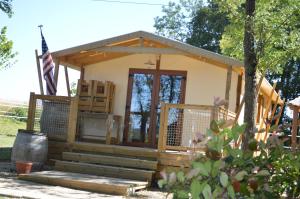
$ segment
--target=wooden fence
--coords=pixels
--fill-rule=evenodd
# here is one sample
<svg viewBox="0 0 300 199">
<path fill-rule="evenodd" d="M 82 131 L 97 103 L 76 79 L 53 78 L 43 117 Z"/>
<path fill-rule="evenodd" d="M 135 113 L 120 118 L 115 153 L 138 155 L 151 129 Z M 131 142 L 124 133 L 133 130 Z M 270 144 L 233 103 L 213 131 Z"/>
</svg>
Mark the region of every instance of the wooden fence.
<svg viewBox="0 0 300 199">
<path fill-rule="evenodd" d="M 76 97 L 57 96 L 39 95 L 32 92 L 30 95 L 28 111 L 27 126 L 27 130 L 36 130 L 41 131 L 48 127 L 52 128 L 56 126 L 61 129 L 59 134 L 57 130 L 50 129 L 52 131 L 46 132 L 49 138 L 61 140 L 67 140 L 73 143 L 75 139 L 77 120 L 78 102 L 78 98 Z M 63 104 L 65 108 L 59 112 L 55 109 L 55 104 Z M 43 117 L 44 119 L 43 121 L 47 122 L 46 127 L 39 126 Z M 64 129 L 60 128 L 64 125 Z M 47 106 L 45 105 L 50 104 Z M 45 108 L 48 107 L 48 109 Z"/>
</svg>

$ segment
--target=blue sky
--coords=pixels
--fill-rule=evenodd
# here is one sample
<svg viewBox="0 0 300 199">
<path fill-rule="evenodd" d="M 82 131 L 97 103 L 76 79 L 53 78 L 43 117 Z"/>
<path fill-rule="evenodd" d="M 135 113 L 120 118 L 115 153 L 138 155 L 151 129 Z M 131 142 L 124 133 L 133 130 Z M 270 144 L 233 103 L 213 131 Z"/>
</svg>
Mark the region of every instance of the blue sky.
<svg viewBox="0 0 300 199">
<path fill-rule="evenodd" d="M 162 15 L 161 10 L 161 6 L 137 5 L 129 4 L 111 3 L 89 0 L 22 0 L 13 0 L 13 7 L 14 14 L 12 18 L 8 18 L 4 13 L 0 14 L 1 20 L 0 27 L 8 26 L 8 38 L 14 41 L 14 51 L 18 51 L 17 62 L 13 67 L 6 69 L 0 70 L 0 99 L 24 101 L 28 100 L 30 90 L 39 94 L 39 89 L 37 72 L 34 51 L 36 48 L 41 53 L 41 41 L 39 29 L 36 27 L 40 24 L 43 24 L 43 31 L 46 41 L 51 52 L 62 49 L 115 36 L 139 30 L 143 30 L 153 32 L 155 31 L 153 27 L 155 16 Z M 63 71 L 61 67 L 58 85 L 58 94 L 62 95 L 66 95 L 65 81 L 63 77 Z M 137 2 L 142 2 L 167 4 L 169 0 L 134 0 Z M 70 81 L 75 81 L 78 77 L 78 73 L 70 70 Z"/>
</svg>

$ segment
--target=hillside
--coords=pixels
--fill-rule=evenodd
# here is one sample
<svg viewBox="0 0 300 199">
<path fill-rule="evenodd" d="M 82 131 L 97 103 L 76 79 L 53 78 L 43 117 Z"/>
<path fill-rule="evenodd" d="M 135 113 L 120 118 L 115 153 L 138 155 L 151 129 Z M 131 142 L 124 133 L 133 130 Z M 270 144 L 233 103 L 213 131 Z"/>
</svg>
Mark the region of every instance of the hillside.
<svg viewBox="0 0 300 199">
<path fill-rule="evenodd" d="M 21 103 L 20 104 L 12 103 L 5 101 L 0 101 L 0 147 L 10 147 L 13 145 L 18 129 L 25 129 L 26 127 L 27 108 L 25 104 Z"/>
</svg>

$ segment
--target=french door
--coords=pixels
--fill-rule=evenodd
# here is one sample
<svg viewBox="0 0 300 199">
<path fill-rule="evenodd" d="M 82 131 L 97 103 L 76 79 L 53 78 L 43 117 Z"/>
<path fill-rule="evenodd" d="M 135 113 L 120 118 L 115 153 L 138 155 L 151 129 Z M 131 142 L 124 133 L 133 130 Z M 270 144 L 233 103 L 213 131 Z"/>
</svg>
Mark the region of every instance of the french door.
<svg viewBox="0 0 300 199">
<path fill-rule="evenodd" d="M 156 147 L 158 139 L 160 114 L 160 104 L 161 102 L 177 104 L 180 103 L 184 103 L 186 80 L 187 71 L 160 70 L 140 69 L 130 69 L 129 74 L 125 117 L 124 134 L 123 138 L 124 144 L 133 146 L 148 147 Z"/>
</svg>

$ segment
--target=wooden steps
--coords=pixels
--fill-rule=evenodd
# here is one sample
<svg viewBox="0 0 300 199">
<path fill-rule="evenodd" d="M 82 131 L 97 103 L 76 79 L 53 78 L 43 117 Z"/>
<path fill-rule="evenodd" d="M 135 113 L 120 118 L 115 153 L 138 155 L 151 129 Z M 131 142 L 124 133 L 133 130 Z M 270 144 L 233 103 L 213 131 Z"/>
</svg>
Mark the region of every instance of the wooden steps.
<svg viewBox="0 0 300 199">
<path fill-rule="evenodd" d="M 102 155 L 94 154 L 80 153 L 68 152 L 64 152 L 62 156 L 63 156 L 63 160 L 70 161 L 82 162 L 87 163 L 98 164 L 116 166 L 131 168 L 138 168 L 143 169 L 156 170 L 158 162 L 156 161 L 147 160 L 141 159 L 131 158 L 114 156 L 110 155 Z"/>
<path fill-rule="evenodd" d="M 158 156 L 158 151 L 155 149 L 146 148 L 130 147 L 128 146 L 110 145 L 96 143 L 76 142 L 74 143 L 73 143 L 71 147 L 73 151 L 89 152 L 105 154 L 110 154 L 124 156 L 139 158 L 143 158 L 154 159 L 156 160 Z"/>
<path fill-rule="evenodd" d="M 157 162 L 158 152 L 156 149 L 142 148 L 123 146 L 101 144 L 97 143 L 77 142 L 68 145 L 68 149 L 66 149 L 61 155 L 61 160 L 55 160 L 54 171 L 37 172 L 26 175 L 19 175 L 21 179 L 34 181 L 36 182 L 61 186 L 85 190 L 99 192 L 115 194 L 126 195 L 140 189 L 143 189 L 151 185 L 153 178 L 158 166 L 158 160 Z"/>
<path fill-rule="evenodd" d="M 93 164 L 78 162 L 60 161 L 56 161 L 55 166 L 55 170 L 62 171 L 78 173 L 96 175 L 110 177 L 123 178 L 127 179 L 140 180 L 146 181 L 150 183 L 152 179 L 152 177 L 155 172 L 155 171 L 146 170 L 129 168 L 112 166 Z"/>
<path fill-rule="evenodd" d="M 41 172 L 36 172 L 28 174 L 22 174 L 17 177 L 23 180 L 27 180 L 41 183 L 72 188 L 84 190 L 88 191 L 106 193 L 111 194 L 124 195 L 128 195 L 133 193 L 137 190 L 142 189 L 147 187 L 147 182 L 123 179 L 89 175 L 83 174 L 65 172 L 57 171 L 43 171 Z"/>
</svg>

